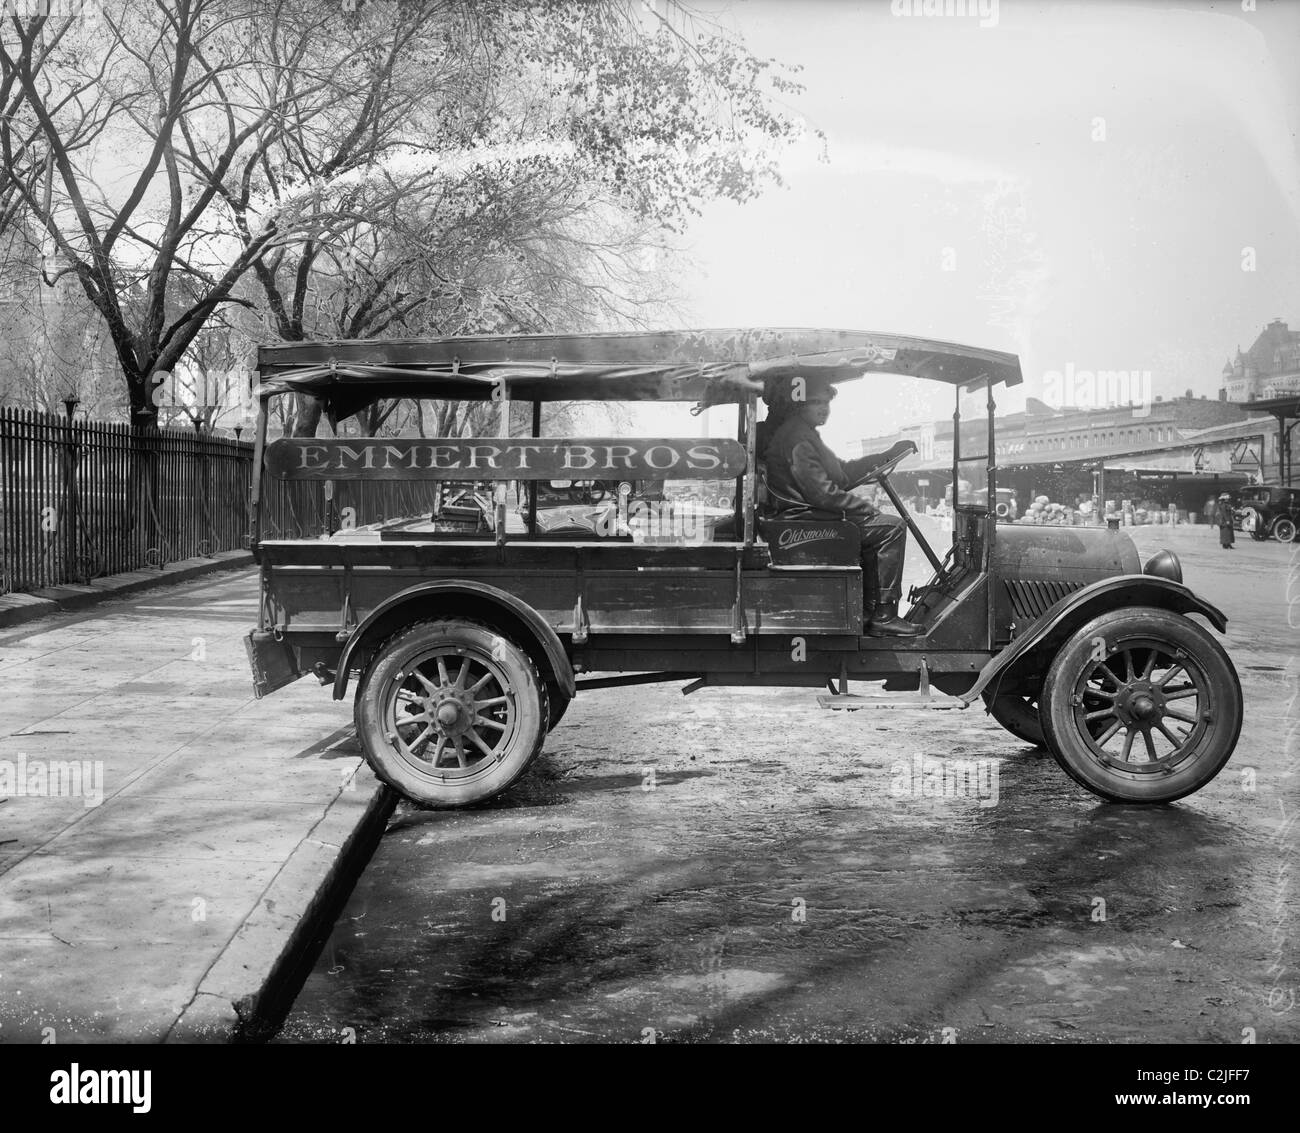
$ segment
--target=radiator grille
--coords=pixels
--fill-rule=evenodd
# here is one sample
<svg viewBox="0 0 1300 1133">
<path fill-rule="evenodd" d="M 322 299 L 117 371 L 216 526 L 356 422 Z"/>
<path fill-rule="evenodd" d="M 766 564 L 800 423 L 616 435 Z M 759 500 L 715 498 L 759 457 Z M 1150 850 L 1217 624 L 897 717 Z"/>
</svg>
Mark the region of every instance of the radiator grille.
<svg viewBox="0 0 1300 1133">
<path fill-rule="evenodd" d="M 1023 622 L 1037 619 L 1059 600 L 1081 587 L 1080 583 L 1063 581 L 1027 580 L 1004 580 L 1016 619 Z"/>
</svg>

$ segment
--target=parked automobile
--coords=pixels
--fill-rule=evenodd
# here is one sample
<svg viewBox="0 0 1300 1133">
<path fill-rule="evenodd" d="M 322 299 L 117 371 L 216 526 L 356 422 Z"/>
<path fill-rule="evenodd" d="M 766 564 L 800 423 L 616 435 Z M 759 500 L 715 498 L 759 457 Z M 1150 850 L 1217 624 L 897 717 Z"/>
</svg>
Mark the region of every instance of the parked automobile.
<svg viewBox="0 0 1300 1133">
<path fill-rule="evenodd" d="M 464 806 L 498 794 L 523 773 L 578 693 L 655 682 L 688 682 L 683 691 L 726 686 L 796 686 L 824 690 L 818 700 L 827 709 L 968 709 L 978 701 L 1015 737 L 1047 747 L 1068 776 L 1103 799 L 1160 804 L 1193 793 L 1220 772 L 1236 745 L 1244 709 L 1233 661 L 1207 627 L 1225 633 L 1226 616 L 1184 585 L 1178 557 L 1164 550 L 1142 563 L 1129 535 L 1115 528 L 1048 528 L 997 523 L 986 502 L 956 502 L 951 544 L 942 555 L 928 543 L 889 481 L 905 451 L 864 475 L 888 496 L 934 570 L 928 581 L 912 589 L 907 619 L 924 630 L 915 637 L 866 636 L 858 527 L 841 521 L 781 519 L 759 500 L 758 396 L 766 379 L 874 380 L 881 373 L 903 374 L 986 394 L 988 446 L 967 459 L 955 454 L 951 482 L 978 476 L 996 502 L 993 386 L 1022 381 L 1015 355 L 941 342 L 859 331 L 758 330 L 279 344 L 261 347 L 257 455 L 252 494 L 253 546 L 260 569 L 259 617 L 246 642 L 258 697 L 312 672 L 341 700 L 355 680 L 355 718 L 361 744 L 376 775 L 412 800 L 434 807 Z M 505 521 L 507 501 L 523 485 L 572 477 L 740 481 L 732 522 L 699 541 L 668 533 L 640 542 L 619 527 L 548 537 L 534 510 L 520 532 Z M 363 507 L 389 482 L 472 479 L 494 484 L 492 530 L 450 534 L 371 517 L 326 538 L 260 538 L 259 511 L 278 493 L 355 486 Z M 265 438 L 270 405 L 277 396 L 313 396 L 331 421 L 383 398 L 488 399 L 504 386 L 510 399 L 534 403 L 531 437 Z M 699 437 L 697 423 L 677 437 L 549 438 L 538 435 L 542 401 L 655 401 L 661 414 L 674 408 L 734 406 L 737 426 L 722 437 Z M 850 693 L 851 681 L 885 682 L 882 692 Z"/>
<path fill-rule="evenodd" d="M 997 519 L 1010 522 L 1016 520 L 1019 514 L 1018 501 L 1013 489 L 998 487 L 995 494 L 996 503 L 995 508 L 995 515 Z M 970 502 L 987 508 L 989 495 L 987 488 L 980 488 L 969 493 L 969 498 L 962 496 L 962 502 Z"/>
<path fill-rule="evenodd" d="M 1237 491 L 1235 514 L 1239 528 L 1251 534 L 1254 539 L 1262 541 L 1272 538 L 1285 543 L 1294 542 L 1300 522 L 1300 488 L 1260 485 L 1243 487 Z"/>
</svg>

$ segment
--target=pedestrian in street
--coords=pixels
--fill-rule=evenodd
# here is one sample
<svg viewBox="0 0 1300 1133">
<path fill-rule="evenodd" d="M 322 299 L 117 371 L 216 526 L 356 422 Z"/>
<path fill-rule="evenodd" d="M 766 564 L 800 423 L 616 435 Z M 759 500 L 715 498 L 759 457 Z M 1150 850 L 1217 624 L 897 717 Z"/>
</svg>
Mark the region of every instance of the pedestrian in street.
<svg viewBox="0 0 1300 1133">
<path fill-rule="evenodd" d="M 1234 544 L 1235 538 L 1233 522 L 1233 511 L 1229 495 L 1225 493 L 1218 497 L 1218 522 L 1221 548 L 1232 549 Z"/>
</svg>

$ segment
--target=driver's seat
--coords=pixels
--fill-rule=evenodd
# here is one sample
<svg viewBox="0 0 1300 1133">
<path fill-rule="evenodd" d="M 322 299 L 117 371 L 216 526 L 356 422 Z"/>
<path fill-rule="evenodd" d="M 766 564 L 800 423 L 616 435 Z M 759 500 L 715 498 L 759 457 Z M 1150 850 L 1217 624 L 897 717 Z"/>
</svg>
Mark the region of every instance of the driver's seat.
<svg viewBox="0 0 1300 1133">
<path fill-rule="evenodd" d="M 756 464 L 755 505 L 758 532 L 769 548 L 771 566 L 775 569 L 825 566 L 860 567 L 861 534 L 856 524 L 842 520 L 809 518 L 782 518 L 777 515 L 773 500 L 807 507 L 802 501 L 783 501 L 772 492 L 767 481 L 765 463 L 759 460 Z"/>
</svg>

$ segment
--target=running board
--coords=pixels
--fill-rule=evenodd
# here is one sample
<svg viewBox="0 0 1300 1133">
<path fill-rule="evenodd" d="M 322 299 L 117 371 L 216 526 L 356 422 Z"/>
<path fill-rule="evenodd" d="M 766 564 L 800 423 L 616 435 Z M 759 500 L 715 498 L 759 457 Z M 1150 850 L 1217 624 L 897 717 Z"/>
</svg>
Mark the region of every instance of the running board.
<svg viewBox="0 0 1300 1133">
<path fill-rule="evenodd" d="M 847 681 L 842 675 L 840 681 L 840 691 L 818 696 L 820 707 L 835 710 L 883 709 L 926 710 L 937 710 L 966 709 L 971 702 L 960 697 L 932 693 L 926 659 L 921 657 L 918 672 L 918 689 L 914 692 L 895 693 L 851 694 L 847 693 Z"/>
<path fill-rule="evenodd" d="M 818 696 L 819 705 L 823 708 L 850 711 L 864 709 L 945 710 L 969 708 L 969 704 L 960 698 L 943 695 L 922 696 L 915 693 L 880 693 L 863 695 L 851 694 L 823 694 Z"/>
</svg>

